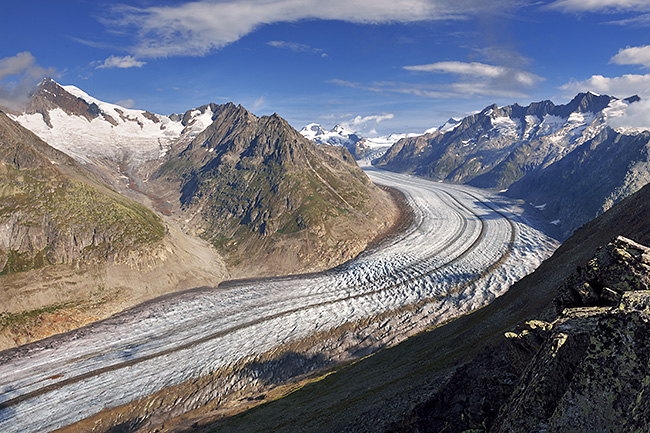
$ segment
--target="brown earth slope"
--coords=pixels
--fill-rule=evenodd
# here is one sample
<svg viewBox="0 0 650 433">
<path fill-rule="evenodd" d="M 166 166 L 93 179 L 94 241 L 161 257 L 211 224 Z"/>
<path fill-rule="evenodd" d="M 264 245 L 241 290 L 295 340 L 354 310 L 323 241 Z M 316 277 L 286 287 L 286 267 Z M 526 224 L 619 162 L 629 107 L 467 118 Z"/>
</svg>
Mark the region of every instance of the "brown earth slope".
<svg viewBox="0 0 650 433">
<path fill-rule="evenodd" d="M 257 117 L 240 106 L 230 103 L 214 107 L 213 123 L 189 143 L 172 150 L 168 159 L 150 178 L 148 184 L 157 195 L 164 195 L 166 191 L 180 191 L 179 198 L 167 200 L 178 204 L 174 211 L 184 222 L 186 229 L 209 241 L 224 255 L 235 276 L 245 277 L 289 274 L 326 269 L 346 261 L 363 251 L 372 239 L 389 229 L 400 213 L 389 195 L 371 182 L 344 148 L 316 145 L 303 137 L 278 115 Z"/>
</svg>

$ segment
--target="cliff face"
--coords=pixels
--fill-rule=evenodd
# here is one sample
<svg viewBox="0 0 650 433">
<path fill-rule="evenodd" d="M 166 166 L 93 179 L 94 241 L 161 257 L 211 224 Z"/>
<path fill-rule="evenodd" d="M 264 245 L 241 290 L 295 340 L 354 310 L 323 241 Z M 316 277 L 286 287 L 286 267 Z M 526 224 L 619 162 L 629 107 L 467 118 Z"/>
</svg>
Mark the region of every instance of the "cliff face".
<svg viewBox="0 0 650 433">
<path fill-rule="evenodd" d="M 597 251 L 592 259 L 578 269 L 564 282 L 554 303 L 559 313 L 555 321 L 531 320 L 521 323 L 513 330 L 506 333 L 502 342 L 459 369 L 433 398 L 415 409 L 406 423 L 394 426 L 393 431 L 439 432 L 487 431 L 492 432 L 644 432 L 650 427 L 648 415 L 650 407 L 643 396 L 649 391 L 650 376 L 647 367 L 650 357 L 650 344 L 647 339 L 650 325 L 650 249 L 625 238 L 619 237 Z"/>
<path fill-rule="evenodd" d="M 100 260 L 124 260 L 131 254 L 140 250 L 155 248 L 163 238 L 165 229 L 160 219 L 144 207 L 121 196 L 95 181 L 72 159 L 48 146 L 0 112 L 0 176 L 2 187 L 0 198 L 0 275 L 41 267 L 48 263 L 55 264 L 67 264 L 77 261 Z"/>
</svg>

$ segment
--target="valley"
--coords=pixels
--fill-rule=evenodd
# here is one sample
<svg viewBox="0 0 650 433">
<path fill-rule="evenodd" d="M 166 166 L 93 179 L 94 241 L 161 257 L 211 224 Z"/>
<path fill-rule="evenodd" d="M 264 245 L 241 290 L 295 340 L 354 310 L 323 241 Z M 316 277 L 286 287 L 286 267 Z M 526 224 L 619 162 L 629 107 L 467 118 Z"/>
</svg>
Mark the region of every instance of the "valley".
<svg viewBox="0 0 650 433">
<path fill-rule="evenodd" d="M 557 242 L 545 235 L 530 210 L 513 201 L 473 187 L 443 184 L 409 176 L 365 168 L 373 182 L 393 187 L 402 192 L 413 211 L 413 225 L 353 260 L 329 271 L 301 276 L 234 282 L 168 295 L 78 330 L 1 353 L 0 358 L 1 397 L 0 424 L 6 431 L 51 430 L 82 421 L 68 431 L 85 431 L 83 418 L 105 432 L 118 425 L 128 429 L 150 427 L 214 401 L 224 405 L 229 399 L 259 396 L 260 392 L 299 376 L 347 360 L 353 360 L 400 341 L 438 323 L 479 308 L 504 293 L 512 283 L 534 270 L 557 246 Z M 166 388 L 175 404 L 164 406 L 146 398 Z M 300 363 L 277 362 L 298 356 Z M 281 347 L 300 347 L 299 351 L 285 352 Z"/>
<path fill-rule="evenodd" d="M 578 0 L 516 1 L 391 0 L 383 1 L 190 0 L 121 2 L 72 0 L 64 2 L 6 2 L 2 15 L 0 69 L 0 433 L 650 433 L 650 121 L 650 0 Z"/>
</svg>

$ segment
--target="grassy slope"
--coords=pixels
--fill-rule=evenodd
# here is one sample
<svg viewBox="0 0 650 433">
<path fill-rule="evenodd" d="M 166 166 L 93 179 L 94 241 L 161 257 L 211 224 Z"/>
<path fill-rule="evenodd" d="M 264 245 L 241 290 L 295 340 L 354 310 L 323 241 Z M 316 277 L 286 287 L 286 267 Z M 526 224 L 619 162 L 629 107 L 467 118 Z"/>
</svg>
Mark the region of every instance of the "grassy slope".
<svg viewBox="0 0 650 433">
<path fill-rule="evenodd" d="M 596 249 L 618 235 L 623 235 L 641 243 L 650 244 L 650 226 L 646 217 L 650 212 L 650 185 L 580 229 L 559 248 L 553 256 L 543 263 L 537 271 L 516 284 L 504 295 L 482 309 L 412 338 L 394 347 L 343 368 L 286 396 L 215 424 L 204 431 L 234 432 L 239 431 L 255 432 L 336 431 L 381 431 L 389 422 L 397 421 L 420 400 L 428 395 L 457 367 L 468 361 L 483 349 L 501 340 L 503 334 L 520 321 L 544 314 L 549 306 L 558 286 L 580 264 L 591 258 Z"/>
<path fill-rule="evenodd" d="M 0 275 L 30 270 L 44 265 L 70 262 L 78 260 L 103 260 L 126 254 L 132 251 L 150 246 L 163 238 L 165 230 L 159 218 L 145 207 L 125 198 L 96 181 L 72 160 L 48 146 L 39 139 L 10 120 L 4 114 L 0 114 L 0 214 L 0 223 L 12 224 L 14 234 L 17 230 L 27 233 L 23 242 L 14 249 L 0 247 L 0 256 L 7 255 L 8 262 L 0 271 Z M 75 240 L 89 239 L 87 245 L 73 245 Z"/>
<path fill-rule="evenodd" d="M 131 260 L 128 264 L 145 263 L 146 269 L 156 262 L 151 257 L 161 248 L 166 237 L 166 229 L 159 217 L 145 207 L 122 196 L 97 180 L 75 161 L 45 143 L 0 112 L 0 349 L 27 342 L 71 329 L 118 311 L 141 298 L 143 282 L 138 280 L 146 278 L 157 287 L 145 287 L 144 292 L 152 294 L 165 289 L 166 279 L 156 280 L 144 270 L 118 264 Z"/>
</svg>

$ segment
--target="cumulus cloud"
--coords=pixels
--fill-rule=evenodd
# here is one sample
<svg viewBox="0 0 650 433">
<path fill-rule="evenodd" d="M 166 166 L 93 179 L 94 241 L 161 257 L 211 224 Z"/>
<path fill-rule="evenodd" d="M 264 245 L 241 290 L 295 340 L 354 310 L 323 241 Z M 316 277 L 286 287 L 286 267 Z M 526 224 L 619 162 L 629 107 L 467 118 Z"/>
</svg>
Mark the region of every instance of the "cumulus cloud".
<svg viewBox="0 0 650 433">
<path fill-rule="evenodd" d="M 545 79 L 532 73 L 519 69 L 508 67 L 491 65 L 477 62 L 470 62 L 448 61 L 429 64 L 406 66 L 402 67 L 406 70 L 414 72 L 423 72 L 441 74 L 450 74 L 459 76 L 460 80 L 445 86 L 444 90 L 451 95 L 460 96 L 470 96 L 474 95 L 519 97 L 526 95 L 526 91 L 534 87 Z"/>
<path fill-rule="evenodd" d="M 268 45 L 278 48 L 284 49 L 288 49 L 294 52 L 299 53 L 312 53 L 321 55 L 321 57 L 327 57 L 327 55 L 323 50 L 319 48 L 315 48 L 308 45 L 299 43 L 284 41 L 269 41 Z"/>
<path fill-rule="evenodd" d="M 637 94 L 647 98 L 650 97 L 650 74 L 638 75 L 640 74 L 627 74 L 619 77 L 605 77 L 601 75 L 595 75 L 585 80 L 579 81 L 573 80 L 560 87 L 565 92 L 566 96 L 570 96 L 580 92 L 592 91 L 598 93 L 624 98 Z"/>
<path fill-rule="evenodd" d="M 34 56 L 29 52 L 22 52 L 13 56 L 0 59 L 0 104 L 9 108 L 15 109 L 20 108 L 27 102 L 30 92 L 38 82 L 48 75 L 55 75 L 55 68 L 45 68 L 37 64 Z"/>
<path fill-rule="evenodd" d="M 95 67 L 97 69 L 112 68 L 122 68 L 122 69 L 135 67 L 139 68 L 146 64 L 146 62 L 137 60 L 135 57 L 128 55 L 123 57 L 117 56 L 111 56 L 107 58 L 104 62 Z"/>
<path fill-rule="evenodd" d="M 645 11 L 650 10 L 650 3 L 646 0 L 558 0 L 550 4 L 550 7 L 567 12 L 595 12 L 618 11 Z"/>
<path fill-rule="evenodd" d="M 135 32 L 137 39 L 132 51 L 138 58 L 178 56 L 202 56 L 236 41 L 261 26 L 279 22 L 293 22 L 312 19 L 333 20 L 367 24 L 421 22 L 419 21 L 458 19 L 505 9 L 518 2 L 515 0 L 495 0 L 491 2 L 480 0 L 264 0 L 234 0 L 214 1 L 203 0 L 171 6 L 158 6 L 143 8 L 124 6 L 114 7 L 115 16 L 105 22 L 122 30 L 126 28 Z"/>
<path fill-rule="evenodd" d="M 645 46 L 635 47 L 628 47 L 624 49 L 619 50 L 618 54 L 614 56 L 611 60 L 611 62 L 616 64 L 623 65 L 641 65 L 646 67 L 650 67 L 650 44 Z"/>
<path fill-rule="evenodd" d="M 331 116 L 330 120 L 335 121 L 347 129 L 365 134 L 375 135 L 376 133 L 375 126 L 385 121 L 394 119 L 395 115 L 392 113 L 386 113 L 363 116 L 359 115 L 355 116 L 349 113 L 343 115 Z"/>
<path fill-rule="evenodd" d="M 646 130 L 650 129 L 650 99 L 644 99 L 630 104 L 614 116 L 611 116 L 608 120 L 609 125 L 615 128 L 627 128 L 642 129 Z"/>
<path fill-rule="evenodd" d="M 355 126 L 360 125 L 364 125 L 371 122 L 378 124 L 385 120 L 390 120 L 394 118 L 394 113 L 388 113 L 380 115 L 362 116 L 356 116 L 350 123 Z"/>
</svg>

